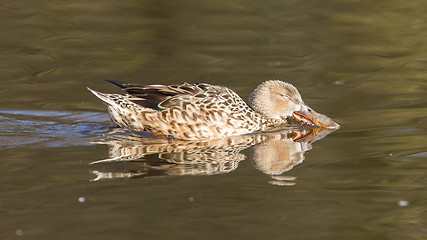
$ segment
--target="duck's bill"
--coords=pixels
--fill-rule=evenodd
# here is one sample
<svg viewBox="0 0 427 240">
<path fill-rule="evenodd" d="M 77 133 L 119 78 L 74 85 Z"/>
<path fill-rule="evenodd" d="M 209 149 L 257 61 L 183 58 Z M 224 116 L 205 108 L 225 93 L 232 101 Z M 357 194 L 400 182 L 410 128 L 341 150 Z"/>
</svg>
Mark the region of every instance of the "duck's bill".
<svg viewBox="0 0 427 240">
<path fill-rule="evenodd" d="M 332 129 L 336 129 L 340 127 L 341 126 L 328 117 L 322 114 L 318 113 L 311 109 L 307 107 L 298 111 L 293 112 L 292 116 L 295 120 L 306 123 L 307 125 L 316 126 L 322 128 Z"/>
</svg>

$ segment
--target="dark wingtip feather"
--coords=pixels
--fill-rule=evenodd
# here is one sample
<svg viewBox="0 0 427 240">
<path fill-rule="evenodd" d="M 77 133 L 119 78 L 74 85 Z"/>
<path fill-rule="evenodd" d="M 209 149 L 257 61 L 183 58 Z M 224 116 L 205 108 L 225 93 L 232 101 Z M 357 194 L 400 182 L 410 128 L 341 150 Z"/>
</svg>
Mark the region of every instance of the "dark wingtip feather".
<svg viewBox="0 0 427 240">
<path fill-rule="evenodd" d="M 129 84 L 121 81 L 116 80 L 104 79 L 104 80 L 113 84 L 123 89 L 124 87 L 125 89 L 127 84 Z"/>
</svg>

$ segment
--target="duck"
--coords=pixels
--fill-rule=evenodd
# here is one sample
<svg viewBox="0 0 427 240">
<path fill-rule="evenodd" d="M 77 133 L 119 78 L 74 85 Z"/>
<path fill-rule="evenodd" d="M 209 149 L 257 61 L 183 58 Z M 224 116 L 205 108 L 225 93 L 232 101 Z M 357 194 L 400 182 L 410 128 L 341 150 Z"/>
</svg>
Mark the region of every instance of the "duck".
<svg viewBox="0 0 427 240">
<path fill-rule="evenodd" d="M 262 83 L 251 93 L 248 104 L 234 91 L 224 86 L 213 85 L 205 83 L 162 85 L 146 85 L 132 84 L 114 80 L 105 80 L 123 89 L 126 94 L 114 94 L 102 93 L 89 88 L 87 89 L 103 102 L 112 122 L 118 127 L 133 131 L 150 133 L 158 137 L 183 140 L 200 140 L 215 139 L 266 131 L 288 124 L 293 121 L 307 126 L 330 129 L 336 129 L 341 127 L 330 118 L 315 111 L 306 105 L 296 87 L 291 84 L 278 80 L 269 80 Z"/>
</svg>

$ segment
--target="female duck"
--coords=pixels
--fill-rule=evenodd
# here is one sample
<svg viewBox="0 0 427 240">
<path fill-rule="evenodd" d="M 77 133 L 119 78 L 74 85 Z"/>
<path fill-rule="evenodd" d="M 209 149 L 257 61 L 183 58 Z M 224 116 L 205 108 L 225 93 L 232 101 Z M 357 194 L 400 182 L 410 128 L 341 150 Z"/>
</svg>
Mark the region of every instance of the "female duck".
<svg viewBox="0 0 427 240">
<path fill-rule="evenodd" d="M 106 80 L 124 89 L 128 94 L 107 94 L 98 92 L 88 88 L 97 97 L 102 100 L 112 121 L 119 127 L 137 131 L 145 131 L 158 135 L 171 137 L 184 140 L 194 140 L 211 139 L 262 131 L 278 125 L 287 124 L 288 117 L 317 127 L 334 129 L 340 126 L 326 116 L 315 112 L 304 103 L 298 91 L 293 85 L 277 80 L 269 80 L 259 85 L 250 96 L 249 105 L 244 102 L 234 91 L 222 86 L 216 86 L 204 83 L 175 85 L 143 85 L 129 84 L 118 81 Z"/>
</svg>

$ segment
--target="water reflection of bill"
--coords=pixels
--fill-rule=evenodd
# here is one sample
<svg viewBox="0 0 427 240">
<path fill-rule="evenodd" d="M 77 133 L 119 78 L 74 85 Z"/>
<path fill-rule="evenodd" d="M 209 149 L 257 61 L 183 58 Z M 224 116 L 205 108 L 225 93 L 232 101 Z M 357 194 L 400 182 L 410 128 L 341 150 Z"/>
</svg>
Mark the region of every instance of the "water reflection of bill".
<svg viewBox="0 0 427 240">
<path fill-rule="evenodd" d="M 103 139 L 95 143 L 108 144 L 109 148 L 107 159 L 92 162 L 91 165 L 96 169 L 92 171 L 96 176 L 93 181 L 104 179 L 138 177 L 180 176 L 187 175 L 208 175 L 228 173 L 236 169 L 240 161 L 244 160 L 247 156 L 240 151 L 250 147 L 252 162 L 256 169 L 272 177 L 271 183 L 277 185 L 292 185 L 296 177 L 282 176 L 283 173 L 290 170 L 304 160 L 304 153 L 311 149 L 311 144 L 332 132 L 331 130 L 316 128 L 288 128 L 279 131 L 246 135 L 207 141 L 182 141 L 141 137 L 118 130 L 109 134 Z"/>
</svg>

